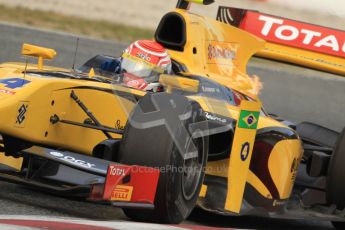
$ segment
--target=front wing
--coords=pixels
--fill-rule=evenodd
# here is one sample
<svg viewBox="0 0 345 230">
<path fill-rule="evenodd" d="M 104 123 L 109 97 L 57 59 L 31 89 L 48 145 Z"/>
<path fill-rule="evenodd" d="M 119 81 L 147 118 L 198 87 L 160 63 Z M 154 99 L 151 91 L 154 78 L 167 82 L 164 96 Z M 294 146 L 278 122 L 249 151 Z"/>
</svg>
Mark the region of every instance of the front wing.
<svg viewBox="0 0 345 230">
<path fill-rule="evenodd" d="M 68 196 L 82 196 L 94 201 L 106 201 L 117 207 L 154 208 L 154 202 L 159 176 L 159 169 L 135 165 L 129 166 L 68 151 L 62 151 L 35 146 L 21 152 L 28 163 L 27 168 L 19 172 L 0 171 L 0 180 L 30 186 L 42 190 Z M 37 168 L 37 161 L 41 161 L 41 166 Z"/>
</svg>

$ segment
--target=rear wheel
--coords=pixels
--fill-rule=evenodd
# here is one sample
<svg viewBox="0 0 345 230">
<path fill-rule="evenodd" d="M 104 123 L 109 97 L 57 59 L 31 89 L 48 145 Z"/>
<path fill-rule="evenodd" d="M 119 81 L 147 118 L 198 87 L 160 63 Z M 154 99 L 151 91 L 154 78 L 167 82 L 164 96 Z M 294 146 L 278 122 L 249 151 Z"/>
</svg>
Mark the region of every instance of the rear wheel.
<svg viewBox="0 0 345 230">
<path fill-rule="evenodd" d="M 344 178 L 345 174 L 345 169 L 344 165 L 345 159 L 345 127 L 339 136 L 335 146 L 335 148 L 330 161 L 327 178 L 327 185 L 326 192 L 327 200 L 329 204 L 335 204 L 338 209 L 345 209 L 345 182 Z M 345 223 L 339 223 L 340 225 Z"/>
<path fill-rule="evenodd" d="M 191 138 L 191 133 L 188 130 L 191 124 L 206 121 L 204 114 L 199 104 L 188 101 L 185 97 L 163 93 L 147 95 L 142 99 L 132 113 L 126 126 L 119 152 L 118 161 L 125 164 L 133 165 L 133 164 L 160 168 L 160 175 L 156 193 L 154 210 L 146 210 L 124 209 L 125 214 L 130 218 L 139 221 L 146 221 L 164 223 L 179 223 L 188 217 L 195 205 L 199 194 L 204 177 L 204 168 L 207 160 L 208 142 L 208 138 L 201 135 L 197 138 Z M 152 124 L 152 117 L 144 115 L 155 113 L 157 104 L 164 106 L 159 106 L 160 116 L 154 115 L 156 120 L 167 120 L 159 125 L 140 127 L 137 122 Z M 186 158 L 184 153 L 181 154 L 182 149 L 191 150 L 194 145 L 197 154 Z M 179 114 L 190 114 L 179 122 L 168 124 Z M 179 147 L 177 143 L 183 143 L 184 146 Z M 188 131 L 187 137 L 184 131 Z"/>
</svg>

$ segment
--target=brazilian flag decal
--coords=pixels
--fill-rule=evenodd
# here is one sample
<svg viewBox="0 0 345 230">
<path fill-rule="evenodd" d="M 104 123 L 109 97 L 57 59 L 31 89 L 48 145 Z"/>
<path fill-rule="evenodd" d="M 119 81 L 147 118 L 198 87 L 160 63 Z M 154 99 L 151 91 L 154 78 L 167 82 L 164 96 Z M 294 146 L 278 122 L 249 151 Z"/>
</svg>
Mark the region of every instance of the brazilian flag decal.
<svg viewBox="0 0 345 230">
<path fill-rule="evenodd" d="M 260 112 L 255 112 L 243 110 L 242 109 L 238 123 L 238 127 L 240 128 L 249 129 L 256 129 L 257 127 L 260 114 Z"/>
</svg>

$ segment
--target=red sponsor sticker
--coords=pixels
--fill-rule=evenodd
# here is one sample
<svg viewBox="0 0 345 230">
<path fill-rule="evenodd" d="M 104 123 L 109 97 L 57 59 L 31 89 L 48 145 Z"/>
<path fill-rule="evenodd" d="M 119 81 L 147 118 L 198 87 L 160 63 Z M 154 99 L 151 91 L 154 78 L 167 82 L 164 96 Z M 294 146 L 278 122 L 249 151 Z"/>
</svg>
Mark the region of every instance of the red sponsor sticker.
<svg viewBox="0 0 345 230">
<path fill-rule="evenodd" d="M 17 93 L 15 92 L 3 89 L 0 89 L 0 93 L 2 93 L 10 95 L 14 95 Z"/>
<path fill-rule="evenodd" d="M 125 73 L 124 78 L 124 84 L 127 86 L 131 88 L 140 89 L 144 90 L 147 86 L 147 85 L 144 79 L 142 78 L 140 78 L 134 75 L 129 73 Z"/>
<path fill-rule="evenodd" d="M 248 11 L 240 26 L 243 29 L 270 42 L 317 52 L 345 58 L 345 32 L 320 26 L 305 23 L 269 15 Z"/>
<path fill-rule="evenodd" d="M 144 203 L 153 204 L 159 177 L 159 170 L 154 168 L 147 167 L 141 166 L 131 166 L 115 164 L 111 164 L 109 165 L 102 198 L 104 200 L 127 202 L 140 203 Z"/>
</svg>

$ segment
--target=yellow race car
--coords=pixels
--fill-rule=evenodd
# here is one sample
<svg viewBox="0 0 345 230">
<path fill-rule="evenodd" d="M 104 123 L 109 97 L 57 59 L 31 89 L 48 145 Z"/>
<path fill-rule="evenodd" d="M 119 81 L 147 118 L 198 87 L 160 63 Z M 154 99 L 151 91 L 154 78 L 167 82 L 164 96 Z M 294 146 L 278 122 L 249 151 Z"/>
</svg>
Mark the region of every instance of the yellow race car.
<svg viewBox="0 0 345 230">
<path fill-rule="evenodd" d="M 212 0 L 179 0 L 176 9 L 163 17 L 156 31 L 155 40 L 166 48 L 173 60 L 173 74 L 160 76 L 159 82 L 165 90 L 159 93 L 144 92 L 121 85 L 121 76 L 102 69 L 102 63 L 113 61 L 114 57 L 99 55 L 93 58 L 77 69 L 73 70 L 44 66 L 44 60 L 54 58 L 56 52 L 52 49 L 23 44 L 22 55 L 38 57 L 38 64 L 16 63 L 5 63 L 0 65 L 0 133 L 2 137 L 0 147 L 0 180 L 26 185 L 49 192 L 73 196 L 80 196 L 93 201 L 105 202 L 124 209 L 125 214 L 135 220 L 168 223 L 181 223 L 196 206 L 211 212 L 227 215 L 253 215 L 280 218 L 307 218 L 332 221 L 343 227 L 345 202 L 344 196 L 345 186 L 342 176 L 345 172 L 341 162 L 345 160 L 345 139 L 344 135 L 310 123 L 296 125 L 271 116 L 265 112 L 257 95 L 260 87 L 256 78 L 246 74 L 246 66 L 250 57 L 262 49 L 266 42 L 242 30 L 219 21 L 188 12 L 192 3 L 211 4 Z"/>
</svg>

